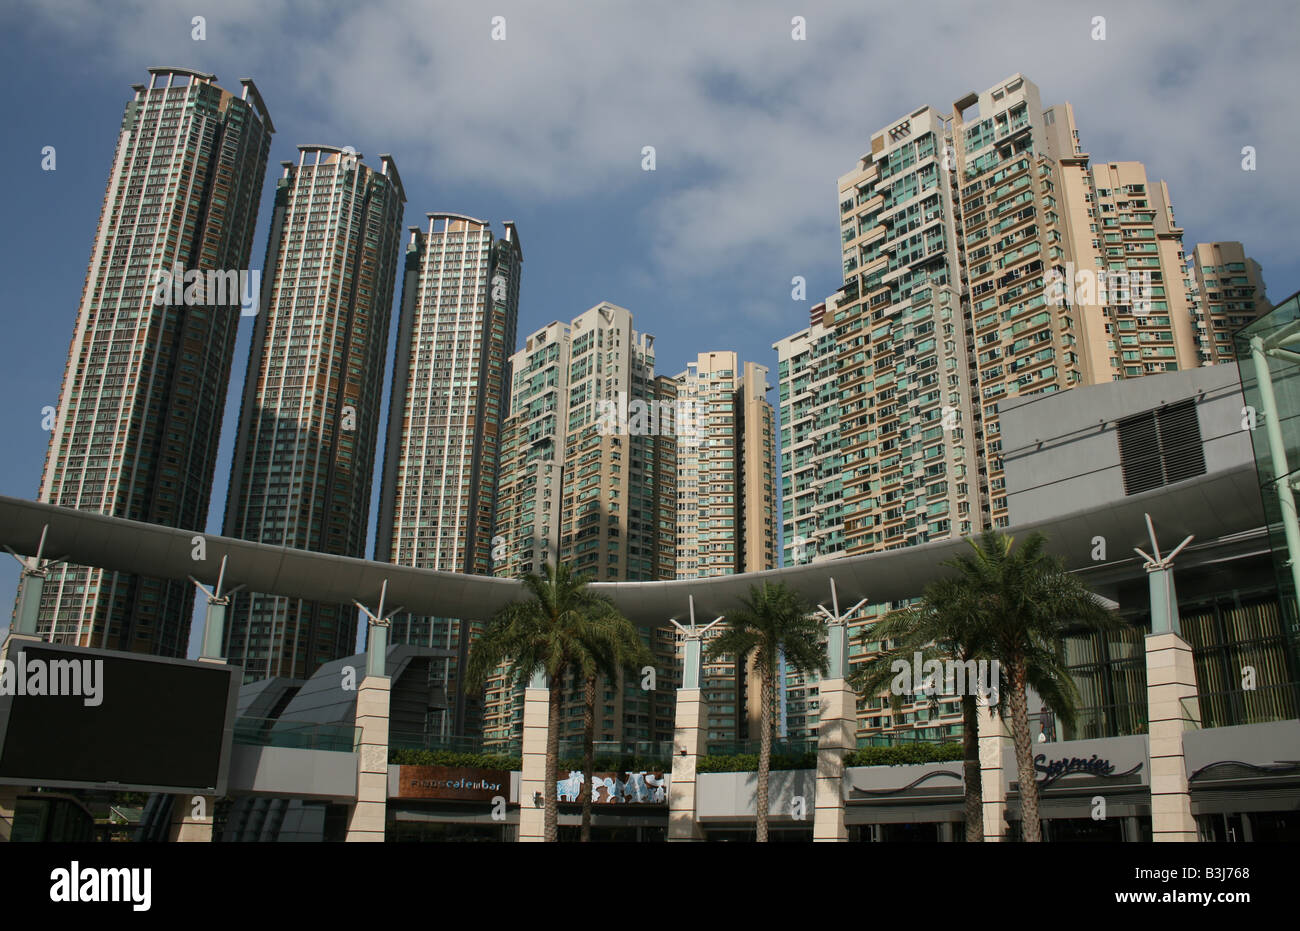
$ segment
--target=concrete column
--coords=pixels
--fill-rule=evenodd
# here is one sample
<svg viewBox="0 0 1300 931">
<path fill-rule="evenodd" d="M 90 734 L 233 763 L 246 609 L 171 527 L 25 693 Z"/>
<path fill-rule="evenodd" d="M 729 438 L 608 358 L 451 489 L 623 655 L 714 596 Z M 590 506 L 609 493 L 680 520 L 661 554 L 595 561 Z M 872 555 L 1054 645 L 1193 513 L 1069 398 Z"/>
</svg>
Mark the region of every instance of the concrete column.
<svg viewBox="0 0 1300 931">
<path fill-rule="evenodd" d="M 10 841 L 14 824 L 15 809 L 20 788 L 16 786 L 6 785 L 0 785 L 0 843 Z"/>
<path fill-rule="evenodd" d="M 704 755 L 707 749 L 707 707 L 703 690 L 699 688 L 678 688 L 676 699 L 672 767 L 668 796 L 669 800 L 668 841 L 697 841 L 705 838 L 696 816 L 696 769 L 699 757 Z"/>
<path fill-rule="evenodd" d="M 1010 732 L 1002 718 L 995 710 L 989 708 L 985 695 L 978 695 L 977 700 L 977 718 L 978 722 L 984 841 L 989 842 L 1006 841 L 1006 793 L 1003 769 L 1006 748 L 1012 746 Z"/>
<path fill-rule="evenodd" d="M 1148 635 L 1145 639 L 1146 656 L 1150 773 L 1153 841 L 1198 841 L 1197 829 L 1191 810 L 1183 747 L 1183 732 L 1189 725 L 1186 714 L 1192 713 L 1192 727 L 1199 723 L 1194 701 L 1197 691 L 1192 649 L 1177 632 L 1167 631 Z M 1193 699 L 1186 704 L 1193 707 L 1185 709 L 1183 699 Z"/>
<path fill-rule="evenodd" d="M 819 733 L 815 793 L 814 841 L 843 842 L 848 841 L 843 786 L 844 760 L 857 747 L 857 694 L 846 682 L 850 669 L 847 619 L 866 603 L 865 597 L 847 611 L 840 612 L 836 580 L 830 577 L 831 609 L 819 604 L 818 609 L 827 621 L 827 676 L 819 684 Z"/>
<path fill-rule="evenodd" d="M 389 719 L 391 680 L 383 676 L 366 676 L 358 688 L 355 724 L 361 728 L 357 784 L 357 798 L 349 816 L 346 838 L 348 842 L 380 842 L 384 841 L 388 782 Z"/>
<path fill-rule="evenodd" d="M 846 825 L 843 779 L 846 756 L 856 748 L 856 693 L 843 678 L 821 680 L 819 687 L 819 714 L 820 718 L 815 795 L 814 841 L 833 841 L 844 842 L 848 840 L 848 830 Z"/>
<path fill-rule="evenodd" d="M 721 615 L 702 628 L 696 624 L 694 596 L 688 596 L 689 626 L 684 626 L 675 619 L 669 621 L 684 637 L 683 686 L 677 690 L 672 766 L 668 795 L 669 803 L 668 841 L 696 841 L 705 839 L 698 821 L 696 807 L 696 780 L 698 759 L 707 752 L 708 712 L 703 686 L 703 634 L 723 620 Z"/>
<path fill-rule="evenodd" d="M 215 796 L 189 795 L 177 795 L 173 797 L 172 815 L 168 838 L 172 842 L 213 842 L 213 833 Z"/>
<path fill-rule="evenodd" d="M 549 688 L 545 687 L 544 678 L 534 677 L 533 684 L 524 691 L 524 704 L 521 777 L 519 803 L 520 807 L 519 842 L 544 842 L 545 815 L 543 807 L 537 805 L 535 799 L 539 792 L 545 799 L 546 787 L 546 747 L 549 717 Z M 550 791 L 556 791 L 552 785 Z"/>
</svg>

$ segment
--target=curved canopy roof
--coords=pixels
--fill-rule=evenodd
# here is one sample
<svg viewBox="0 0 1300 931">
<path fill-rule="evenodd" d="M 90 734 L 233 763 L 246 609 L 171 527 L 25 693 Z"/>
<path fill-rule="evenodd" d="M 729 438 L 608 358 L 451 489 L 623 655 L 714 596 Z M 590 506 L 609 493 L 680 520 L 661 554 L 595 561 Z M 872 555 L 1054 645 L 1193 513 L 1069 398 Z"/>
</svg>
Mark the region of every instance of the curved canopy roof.
<svg viewBox="0 0 1300 931">
<path fill-rule="evenodd" d="M 27 557 L 36 552 L 43 528 L 48 525 L 44 556 L 112 570 L 183 580 L 191 575 L 210 587 L 216 583 L 223 556 L 227 559 L 225 588 L 241 584 L 251 591 L 343 603 L 357 600 L 375 610 L 383 581 L 388 583 L 385 613 L 395 609 L 439 617 L 486 618 L 505 604 L 524 595 L 524 586 L 517 580 L 445 572 L 317 553 L 205 534 L 206 560 L 194 560 L 196 532 L 149 524 L 0 495 L 0 543 Z M 1143 514 L 1151 514 L 1163 551 L 1192 534 L 1200 544 L 1254 530 L 1265 524 L 1253 463 L 1241 465 L 1038 523 L 1009 528 L 1017 537 L 1038 529 L 1048 537 L 1050 550 L 1062 557 L 1070 570 L 1111 570 L 1139 563 L 1131 548 L 1149 546 Z M 814 602 L 829 603 L 831 577 L 835 580 L 842 608 L 864 597 L 876 604 L 917 595 L 927 582 L 946 573 L 941 563 L 962 550 L 964 541 L 956 538 L 906 548 L 761 572 L 676 581 L 594 583 L 592 588 L 610 597 L 627 617 L 646 626 L 688 616 L 688 596 L 694 596 L 697 618 L 704 621 L 731 611 L 754 583 L 781 580 Z M 1105 538 L 1109 563 L 1091 559 L 1097 535 Z"/>
</svg>

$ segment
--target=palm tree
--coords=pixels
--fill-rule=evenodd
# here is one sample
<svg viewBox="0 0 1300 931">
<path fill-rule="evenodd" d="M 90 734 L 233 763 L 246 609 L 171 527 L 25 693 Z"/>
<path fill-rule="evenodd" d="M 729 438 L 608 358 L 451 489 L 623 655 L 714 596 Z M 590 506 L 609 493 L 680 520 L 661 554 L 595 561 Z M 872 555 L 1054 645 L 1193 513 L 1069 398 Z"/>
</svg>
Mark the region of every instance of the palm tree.
<svg viewBox="0 0 1300 931">
<path fill-rule="evenodd" d="M 874 696 L 894 678 L 893 663 L 901 657 L 911 664 L 916 653 L 921 653 L 923 662 L 952 658 L 960 662 L 986 658 L 975 604 L 968 591 L 957 579 L 943 578 L 926 585 L 919 603 L 889 614 L 870 629 L 870 639 L 895 644 L 853 671 L 848 681 L 859 695 Z M 982 811 L 982 784 L 978 742 L 978 709 L 975 691 L 968 687 L 962 695 L 964 802 L 967 842 L 982 842 L 984 838 Z M 901 696 L 894 691 L 891 696 L 895 711 L 901 705 Z"/>
<path fill-rule="evenodd" d="M 949 563 L 959 570 L 958 584 L 967 588 L 967 597 L 974 598 L 983 642 L 1003 667 L 1009 687 L 1006 696 L 1017 763 L 1024 839 L 1029 842 L 1041 841 L 1038 792 L 1032 757 L 1032 744 L 1028 720 L 1026 686 L 1032 686 L 1063 718 L 1071 719 L 1077 694 L 1064 659 L 1064 637 L 1078 628 L 1101 630 L 1114 628 L 1119 623 L 1074 574 L 1067 572 L 1060 559 L 1045 552 L 1046 538 L 1033 532 L 1017 550 L 1013 537 L 992 530 L 968 542 L 974 551 L 957 557 Z"/>
<path fill-rule="evenodd" d="M 569 672 L 581 673 L 590 661 L 590 645 L 601 641 L 610 613 L 614 611 L 611 602 L 587 589 L 585 579 L 574 575 L 569 565 L 561 564 L 553 569 L 548 563 L 542 576 L 530 573 L 522 579 L 532 597 L 525 601 L 515 601 L 503 607 L 487 624 L 482 635 L 474 644 L 467 664 L 466 692 L 480 692 L 488 678 L 499 665 L 508 664 L 511 679 L 517 687 L 526 687 L 537 669 L 544 671 L 550 682 L 545 772 L 544 813 L 544 840 L 554 842 L 558 837 L 558 815 L 557 792 L 560 721 L 563 704 L 563 683 Z"/>
<path fill-rule="evenodd" d="M 654 664 L 653 654 L 642 642 L 635 627 L 609 604 L 609 610 L 594 616 L 596 627 L 593 640 L 583 644 L 584 650 L 580 663 L 584 687 L 583 771 L 585 778 L 580 797 L 582 808 L 580 842 L 590 842 L 593 795 L 595 706 L 598 678 L 603 675 L 609 683 L 617 683 L 621 672 L 635 674 L 644 666 Z"/>
<path fill-rule="evenodd" d="M 869 639 L 892 642 L 892 646 L 858 667 L 848 679 L 859 695 L 877 695 L 894 677 L 894 664 L 899 658 L 911 663 L 919 652 L 923 661 L 953 659 L 960 663 L 991 659 L 990 648 L 977 607 L 980 602 L 972 587 L 959 578 L 948 577 L 934 581 L 925 588 L 919 603 L 889 614 L 870 629 Z M 979 756 L 977 693 L 969 687 L 960 697 L 962 709 L 964 808 L 967 842 L 983 842 L 982 777 Z M 1073 726 L 1079 694 L 1061 653 L 1036 653 L 1029 658 L 1025 679 L 1068 728 Z M 992 706 L 988 713 L 1005 713 L 1007 705 L 999 697 L 1010 693 L 1010 680 L 999 662 L 997 681 L 978 683 L 988 690 Z M 891 690 L 891 703 L 898 712 L 903 698 Z M 932 693 L 932 707 L 937 703 L 937 695 Z M 943 565 L 957 568 L 955 560 Z"/>
<path fill-rule="evenodd" d="M 769 779 L 772 735 L 772 710 L 778 657 L 782 655 L 792 668 L 806 674 L 814 672 L 824 675 L 829 669 L 822 625 L 811 616 L 808 605 L 795 593 L 782 584 L 751 586 L 749 597 L 742 600 L 742 607 L 728 618 L 726 630 L 710 643 L 705 655 L 714 662 L 724 656 L 734 657 L 738 667 L 754 654 L 760 682 L 760 746 L 756 810 L 756 838 L 760 843 L 768 840 Z"/>
</svg>

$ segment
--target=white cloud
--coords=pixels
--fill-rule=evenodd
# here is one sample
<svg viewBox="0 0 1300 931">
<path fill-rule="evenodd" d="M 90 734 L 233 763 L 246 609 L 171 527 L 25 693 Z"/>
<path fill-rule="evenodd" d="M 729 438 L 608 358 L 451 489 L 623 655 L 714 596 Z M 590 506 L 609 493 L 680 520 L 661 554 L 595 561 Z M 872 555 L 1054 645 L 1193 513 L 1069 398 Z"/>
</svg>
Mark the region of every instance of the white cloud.
<svg viewBox="0 0 1300 931">
<path fill-rule="evenodd" d="M 1261 261 L 1294 262 L 1300 195 L 1284 171 L 1300 141 L 1293 89 L 1297 48 L 1296 11 L 1287 4 L 1255 3 L 1242 10 L 1205 2 L 1116 6 L 1107 12 L 1107 40 L 1090 39 L 1092 11 L 1030 3 L 997 6 L 937 3 L 881 11 L 856 3 L 635 4 L 500 2 L 489 7 L 378 0 L 317 20 L 306 3 L 228 0 L 208 13 L 206 44 L 189 39 L 189 21 L 202 4 L 129 3 L 125 8 L 62 0 L 28 8 L 34 27 L 126 71 L 193 61 L 231 83 L 247 74 L 259 82 L 274 117 L 293 116 L 321 137 L 290 142 L 341 140 L 367 153 L 392 152 L 405 178 L 435 178 L 441 189 L 488 186 L 530 203 L 602 204 L 612 196 L 640 199 L 652 272 L 679 281 L 722 275 L 754 295 L 750 280 L 783 282 L 809 264 L 834 267 L 836 243 L 835 181 L 868 146 L 871 132 L 925 103 L 940 107 L 1020 70 L 1040 86 L 1044 104 L 1072 101 L 1084 145 L 1097 160 L 1143 160 L 1151 176 L 1169 181 L 1177 216 L 1193 237 L 1240 238 Z M 656 146 L 658 167 L 653 176 L 640 169 L 642 145 Z M 1240 148 L 1257 147 L 1259 171 L 1240 171 Z M 791 40 L 790 17 L 806 16 L 808 41 Z M 507 41 L 490 39 L 492 15 L 506 16 Z"/>
</svg>

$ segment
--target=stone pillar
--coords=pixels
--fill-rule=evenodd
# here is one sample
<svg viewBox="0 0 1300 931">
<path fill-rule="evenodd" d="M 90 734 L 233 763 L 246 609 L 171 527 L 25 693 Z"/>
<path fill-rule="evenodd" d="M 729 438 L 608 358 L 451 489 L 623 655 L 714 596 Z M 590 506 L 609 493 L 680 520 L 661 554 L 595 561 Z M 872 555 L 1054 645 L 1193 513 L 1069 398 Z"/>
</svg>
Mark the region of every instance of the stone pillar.
<svg viewBox="0 0 1300 931">
<path fill-rule="evenodd" d="M 815 792 L 814 841 L 843 842 L 848 841 L 843 786 L 844 762 L 847 755 L 856 748 L 857 696 L 845 679 L 849 669 L 847 626 L 837 614 L 828 627 L 828 677 L 819 683 L 819 735 Z M 834 607 L 838 612 L 837 596 L 833 595 Z"/>
<path fill-rule="evenodd" d="M 980 694 L 977 698 L 977 710 L 984 838 L 985 842 L 1000 842 L 1006 840 L 1006 789 L 1004 779 L 1003 764 L 1006 749 L 1012 745 L 1009 729 L 997 711 L 988 707 L 986 696 Z"/>
<path fill-rule="evenodd" d="M 11 838 L 18 796 L 20 788 L 16 786 L 6 785 L 0 785 L 0 842 L 9 842 Z"/>
<path fill-rule="evenodd" d="M 538 673 L 524 693 L 521 781 L 519 802 L 520 812 L 518 840 L 522 842 L 544 842 L 545 815 L 544 808 L 535 804 L 536 797 L 540 792 L 544 800 L 546 791 L 546 748 L 549 718 L 549 690 L 544 676 Z M 550 791 L 555 791 L 555 786 L 551 786 Z"/>
<path fill-rule="evenodd" d="M 346 838 L 348 842 L 384 842 L 388 783 L 389 718 L 391 681 L 387 676 L 365 676 L 358 689 L 355 722 L 361 730 L 358 758 L 357 797 L 349 816 Z"/>
<path fill-rule="evenodd" d="M 168 838 L 172 842 L 211 842 L 213 838 L 215 796 L 192 795 L 174 795 L 173 800 L 171 821 Z"/>
<path fill-rule="evenodd" d="M 704 755 L 707 749 L 707 706 L 702 688 L 684 688 L 677 689 L 672 766 L 668 795 L 669 803 L 668 841 L 696 841 L 705 839 L 696 815 L 696 769 L 699 757 Z M 697 665 L 699 654 L 697 648 L 694 655 Z M 698 676 L 688 678 L 692 681 L 698 681 Z M 687 640 L 688 648 L 692 641 Z"/>
<path fill-rule="evenodd" d="M 703 687 L 703 635 L 723 619 L 722 615 L 702 628 L 696 624 L 694 598 L 688 595 L 689 626 L 684 626 L 675 619 L 669 621 L 683 636 L 683 680 L 676 697 L 672 768 L 668 789 L 669 809 L 668 841 L 696 841 L 704 839 L 704 833 L 698 822 L 696 800 L 696 781 L 698 759 L 707 752 L 708 710 Z"/>
<path fill-rule="evenodd" d="M 1145 637 L 1146 657 L 1151 802 L 1153 841 L 1171 841 L 1190 842 L 1198 840 L 1197 829 L 1191 810 L 1183 747 L 1183 732 L 1189 724 L 1183 699 L 1191 699 L 1187 705 L 1194 705 L 1197 689 L 1192 650 L 1177 632 L 1168 630 Z M 1193 707 L 1193 723 L 1197 715 Z"/>
<path fill-rule="evenodd" d="M 819 686 L 819 709 L 820 719 L 815 798 L 814 841 L 848 841 L 848 831 L 846 824 L 843 779 L 846 756 L 856 748 L 856 693 L 843 678 L 822 680 Z"/>
</svg>

